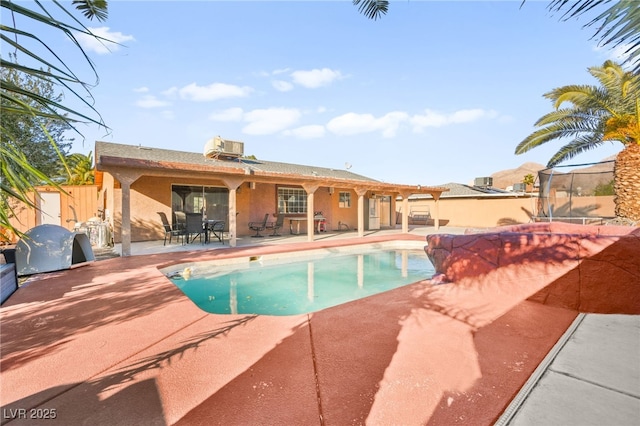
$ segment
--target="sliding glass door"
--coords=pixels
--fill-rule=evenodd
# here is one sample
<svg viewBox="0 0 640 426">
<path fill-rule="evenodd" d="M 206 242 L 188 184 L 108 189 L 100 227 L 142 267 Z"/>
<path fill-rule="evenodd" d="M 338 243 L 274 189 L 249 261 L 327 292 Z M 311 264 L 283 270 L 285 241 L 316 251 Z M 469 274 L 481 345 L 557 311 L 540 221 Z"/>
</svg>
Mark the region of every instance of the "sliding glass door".
<svg viewBox="0 0 640 426">
<path fill-rule="evenodd" d="M 209 219 L 223 220 L 228 223 L 228 204 L 229 192 L 227 188 L 221 187 L 191 186 L 185 185 L 172 185 L 172 212 L 179 211 L 183 211 L 186 213 L 199 213 Z"/>
</svg>

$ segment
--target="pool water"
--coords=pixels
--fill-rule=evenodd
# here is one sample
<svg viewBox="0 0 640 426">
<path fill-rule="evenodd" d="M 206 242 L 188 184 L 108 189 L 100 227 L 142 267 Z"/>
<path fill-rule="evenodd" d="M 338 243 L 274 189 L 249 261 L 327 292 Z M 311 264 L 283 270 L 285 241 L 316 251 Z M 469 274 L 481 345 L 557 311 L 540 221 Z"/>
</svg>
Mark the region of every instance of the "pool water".
<svg viewBox="0 0 640 426">
<path fill-rule="evenodd" d="M 289 315 L 313 312 L 429 278 L 434 274 L 434 269 L 423 250 L 397 249 L 358 254 L 338 254 L 316 259 L 299 260 L 292 262 L 255 260 L 244 265 L 218 267 L 196 263 L 186 268 L 182 274 L 175 273 L 170 278 L 197 306 L 209 313 L 233 314 Z"/>
</svg>

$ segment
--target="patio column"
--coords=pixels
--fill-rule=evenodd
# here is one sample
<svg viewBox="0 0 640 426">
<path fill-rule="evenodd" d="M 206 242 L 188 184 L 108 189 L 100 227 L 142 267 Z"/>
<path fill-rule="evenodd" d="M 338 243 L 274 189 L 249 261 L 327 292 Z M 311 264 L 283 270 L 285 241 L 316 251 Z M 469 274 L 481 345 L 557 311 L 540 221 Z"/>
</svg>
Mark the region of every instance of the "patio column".
<svg viewBox="0 0 640 426">
<path fill-rule="evenodd" d="M 358 196 L 358 237 L 364 237 L 364 197 L 368 190 L 364 188 L 355 188 L 355 191 Z"/>
<path fill-rule="evenodd" d="M 433 196 L 434 200 L 434 226 L 435 230 L 439 230 L 439 199 L 442 193 L 443 192 L 435 192 L 431 194 Z"/>
<path fill-rule="evenodd" d="M 307 195 L 307 241 L 314 241 L 314 235 L 315 231 L 314 222 L 314 195 L 315 191 L 320 187 L 316 184 L 303 184 L 302 187 L 306 191 Z"/>
<path fill-rule="evenodd" d="M 399 194 L 403 197 L 402 204 L 402 233 L 407 233 L 409 232 L 408 228 L 409 206 L 409 201 L 408 199 L 411 194 L 411 192 L 402 192 Z"/>
<path fill-rule="evenodd" d="M 127 174 L 116 172 L 111 172 L 121 184 L 121 210 L 122 208 L 121 216 L 121 240 L 122 256 L 126 257 L 131 255 L 131 189 L 130 191 L 131 184 L 135 182 L 140 176 L 140 174 Z"/>
<path fill-rule="evenodd" d="M 237 188 L 243 183 L 244 179 L 234 178 L 226 178 L 222 181 L 229 190 L 228 209 L 229 243 L 230 247 L 236 247 L 237 243 Z"/>
</svg>

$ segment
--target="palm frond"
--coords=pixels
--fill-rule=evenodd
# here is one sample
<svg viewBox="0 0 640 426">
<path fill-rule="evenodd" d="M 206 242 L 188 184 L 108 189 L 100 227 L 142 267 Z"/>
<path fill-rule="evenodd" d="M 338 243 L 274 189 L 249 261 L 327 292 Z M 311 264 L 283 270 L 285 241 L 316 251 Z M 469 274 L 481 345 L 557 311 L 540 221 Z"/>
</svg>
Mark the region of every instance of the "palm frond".
<svg viewBox="0 0 640 426">
<path fill-rule="evenodd" d="M 518 144 L 515 150 L 515 154 L 522 154 L 534 148 L 544 144 L 558 139 L 573 138 L 581 138 L 585 135 L 592 135 L 601 139 L 604 131 L 603 125 L 600 121 L 594 120 L 585 120 L 579 115 L 565 115 L 561 119 L 549 121 L 546 126 L 535 131 Z"/>
<path fill-rule="evenodd" d="M 93 73 L 97 84 L 99 80 L 94 65 L 75 36 L 76 33 L 83 33 L 100 40 L 106 40 L 95 35 L 72 14 L 57 0 L 50 0 L 45 4 L 40 0 L 33 0 L 35 7 L 31 9 L 11 0 L 2 0 L 0 3 L 3 13 L 10 15 L 14 20 L 6 19 L 0 25 L 0 35 L 3 42 L 15 51 L 8 56 L 14 60 L 0 59 L 0 65 L 4 69 L 18 72 L 36 79 L 47 80 L 62 87 L 88 107 L 93 117 L 66 106 L 57 98 L 50 99 L 26 88 L 20 87 L 3 77 L 0 83 L 1 114 L 20 114 L 35 120 L 70 174 L 63 153 L 47 129 L 47 119 L 58 120 L 65 123 L 81 135 L 72 123 L 79 121 L 86 121 L 108 129 L 94 106 L 89 84 L 80 79 L 67 65 L 63 59 L 43 40 L 31 33 L 17 28 L 15 15 L 23 16 L 30 24 L 39 24 L 65 34 L 82 55 Z M 14 135 L 10 129 L 0 125 L 3 141 L 0 147 L 1 164 L 0 169 L 2 176 L 0 180 L 0 222 L 6 229 L 21 234 L 12 224 L 9 219 L 13 213 L 11 201 L 16 200 L 31 208 L 36 207 L 29 197 L 35 184 L 47 184 L 59 188 L 58 184 L 31 165 L 24 155 L 11 142 L 19 139 L 19 135 Z M 107 2 L 103 0 L 74 0 L 73 5 L 86 17 L 90 19 L 94 17 L 101 21 L 107 18 Z M 52 4 L 69 19 L 70 23 L 56 19 L 48 9 Z M 18 63 L 17 53 L 24 56 L 33 64 L 28 66 Z M 27 47 L 30 42 L 34 42 L 38 51 Z M 76 87 L 84 89 L 87 94 L 80 94 Z M 51 60 L 45 58 L 41 53 L 50 56 Z M 13 26 L 6 25 L 6 22 L 13 22 Z"/>
<path fill-rule="evenodd" d="M 608 7 L 585 24 L 582 28 L 595 27 L 596 31 L 592 37 L 597 39 L 600 46 L 610 46 L 614 48 L 621 45 L 629 45 L 625 52 L 629 55 L 626 62 L 632 66 L 635 73 L 640 73 L 640 34 L 638 30 L 640 26 L 640 4 L 635 0 L 621 0 L 613 2 L 609 0 L 552 0 L 548 7 L 551 12 L 563 12 L 561 19 L 565 21 L 574 18 L 578 18 L 587 13 L 596 12 L 601 7 Z"/>
<path fill-rule="evenodd" d="M 546 114 L 536 121 L 535 126 L 538 127 L 546 126 L 558 122 L 562 122 L 573 123 L 574 121 L 588 123 L 595 123 L 601 121 L 602 117 L 602 113 L 600 110 L 584 109 L 569 108 L 567 109 L 554 110 Z"/>
<path fill-rule="evenodd" d="M 363 14 L 370 19 L 376 20 L 384 15 L 388 12 L 389 1 L 385 0 L 353 0 L 353 5 L 358 6 L 358 11 Z"/>
<path fill-rule="evenodd" d="M 76 8 L 82 12 L 86 18 L 91 19 L 95 18 L 99 21 L 104 21 L 108 18 L 107 7 L 107 2 L 104 0 L 73 0 L 72 4 L 76 6 Z"/>
<path fill-rule="evenodd" d="M 603 144 L 603 140 L 592 134 L 590 135 L 584 135 L 575 139 L 562 147 L 560 150 L 553 155 L 547 164 L 548 168 L 554 167 L 561 163 L 570 159 L 582 153 L 596 148 Z"/>
</svg>

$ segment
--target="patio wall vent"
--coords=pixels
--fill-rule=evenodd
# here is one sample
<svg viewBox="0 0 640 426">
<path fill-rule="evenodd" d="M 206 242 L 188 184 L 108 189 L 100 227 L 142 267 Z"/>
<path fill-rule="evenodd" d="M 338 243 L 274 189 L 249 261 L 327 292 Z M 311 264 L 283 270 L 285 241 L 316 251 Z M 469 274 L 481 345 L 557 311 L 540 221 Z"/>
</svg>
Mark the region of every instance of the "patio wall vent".
<svg viewBox="0 0 640 426">
<path fill-rule="evenodd" d="M 204 157 L 212 159 L 233 159 L 241 157 L 244 155 L 244 143 L 242 142 L 223 139 L 219 136 L 216 137 L 206 142 L 204 149 Z"/>
</svg>

